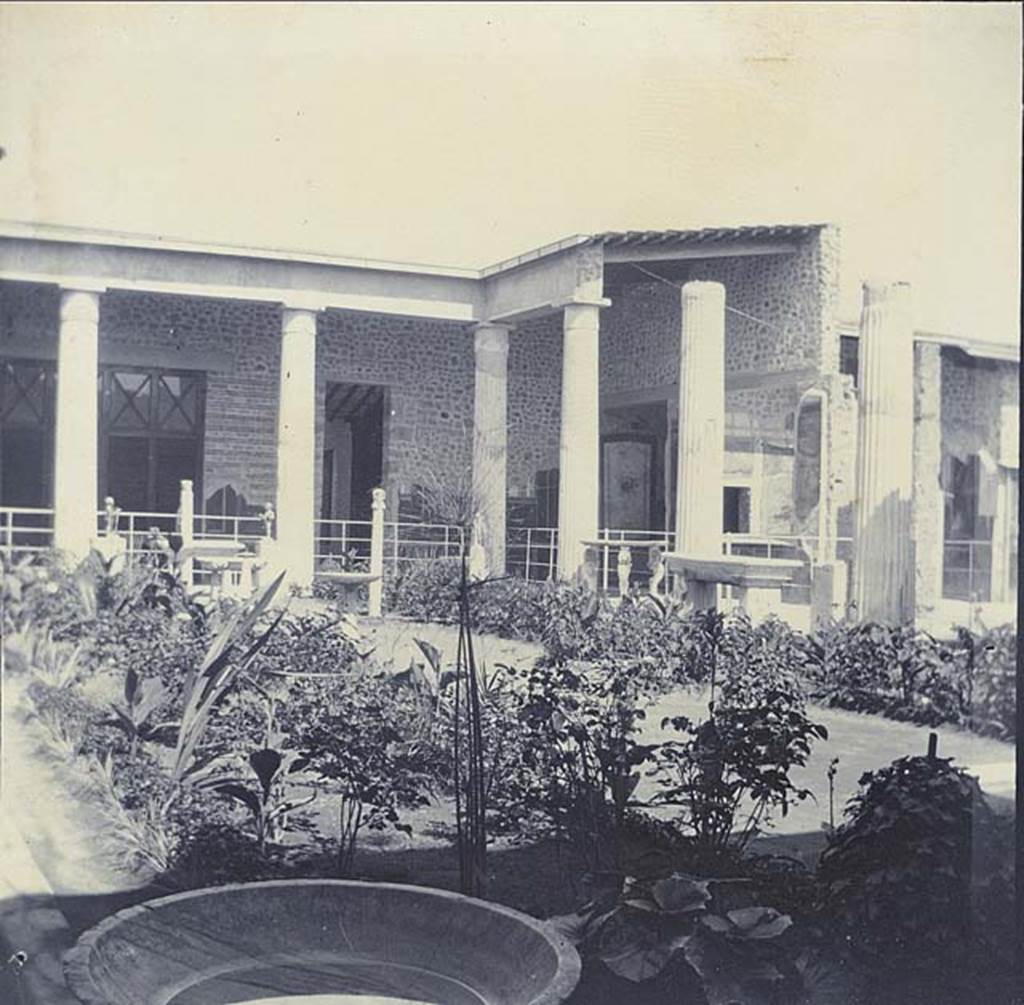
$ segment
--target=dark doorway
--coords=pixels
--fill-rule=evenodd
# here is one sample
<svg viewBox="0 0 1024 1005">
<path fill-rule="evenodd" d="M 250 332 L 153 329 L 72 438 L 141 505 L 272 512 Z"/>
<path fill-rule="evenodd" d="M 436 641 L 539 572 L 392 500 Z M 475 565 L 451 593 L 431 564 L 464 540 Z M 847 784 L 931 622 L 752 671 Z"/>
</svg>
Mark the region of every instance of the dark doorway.
<svg viewBox="0 0 1024 1005">
<path fill-rule="evenodd" d="M 119 507 L 128 511 L 172 513 L 178 509 L 181 480 L 193 480 L 197 498 L 202 499 L 202 469 L 205 392 L 205 373 L 135 368 L 105 369 L 101 374 L 101 408 L 100 497 L 112 496 Z"/>
<path fill-rule="evenodd" d="M 371 520 L 372 489 L 383 484 L 383 465 L 384 420 L 387 395 L 383 386 L 339 382 L 328 384 L 325 399 L 325 435 L 323 465 L 323 485 L 321 495 L 321 519 Z"/>
<path fill-rule="evenodd" d="M 28 360 L 4 360 L 0 366 L 0 504 L 13 507 L 47 508 L 52 505 L 52 485 L 55 409 L 55 371 L 53 363 Z"/>
<path fill-rule="evenodd" d="M 723 487 L 723 533 L 746 534 L 750 533 L 750 489 L 746 487 L 728 485 Z"/>
</svg>

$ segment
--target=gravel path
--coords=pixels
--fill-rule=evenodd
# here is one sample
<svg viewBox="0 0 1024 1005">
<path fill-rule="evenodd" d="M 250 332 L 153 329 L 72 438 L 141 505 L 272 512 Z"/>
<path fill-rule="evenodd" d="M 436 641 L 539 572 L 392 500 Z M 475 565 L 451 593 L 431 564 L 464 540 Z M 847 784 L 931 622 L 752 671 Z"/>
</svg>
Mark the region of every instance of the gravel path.
<svg viewBox="0 0 1024 1005">
<path fill-rule="evenodd" d="M 879 769 L 902 756 L 927 753 L 929 727 L 841 710 L 812 707 L 811 719 L 827 727 L 829 739 L 815 743 L 809 765 L 793 773 L 795 783 L 812 791 L 816 799 L 797 804 L 784 819 L 775 820 L 775 834 L 795 834 L 819 831 L 821 823 L 828 820 L 828 788 L 826 772 L 833 757 L 839 757 L 835 782 L 835 805 L 838 818 L 847 800 L 857 791 L 859 778 L 866 772 Z M 984 790 L 1001 806 L 1014 795 L 1014 744 L 996 741 L 950 726 L 937 727 L 939 757 L 954 757 L 954 763 L 980 776 Z M 422 660 L 414 640 L 421 637 L 442 651 L 446 658 L 454 659 L 458 635 L 456 627 L 387 619 L 373 623 L 369 629 L 381 658 L 391 660 L 396 668 L 407 666 L 411 658 Z M 661 730 L 663 718 L 681 715 L 702 719 L 707 713 L 707 692 L 678 691 L 662 698 L 648 713 L 642 742 L 658 742 L 676 735 L 671 729 Z M 482 635 L 473 637 L 478 654 L 489 667 L 501 663 L 526 667 L 543 652 L 538 644 L 512 641 Z M 646 783 L 640 795 L 654 791 L 652 784 Z"/>
</svg>

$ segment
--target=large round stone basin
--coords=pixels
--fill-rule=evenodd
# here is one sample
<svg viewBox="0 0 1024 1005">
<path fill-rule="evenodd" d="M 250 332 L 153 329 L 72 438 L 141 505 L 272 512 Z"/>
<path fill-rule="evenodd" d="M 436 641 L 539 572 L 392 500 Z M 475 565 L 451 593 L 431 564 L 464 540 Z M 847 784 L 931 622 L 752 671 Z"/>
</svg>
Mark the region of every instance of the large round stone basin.
<svg viewBox="0 0 1024 1005">
<path fill-rule="evenodd" d="M 72 992 L 86 1005 L 222 1005 L 245 1002 L 258 1005 L 555 1005 L 567 999 L 579 979 L 580 963 L 576 950 L 542 922 L 508 908 L 448 892 L 412 886 L 333 880 L 287 880 L 223 886 L 167 896 L 117 913 L 83 935 L 65 958 L 65 978 Z"/>
</svg>

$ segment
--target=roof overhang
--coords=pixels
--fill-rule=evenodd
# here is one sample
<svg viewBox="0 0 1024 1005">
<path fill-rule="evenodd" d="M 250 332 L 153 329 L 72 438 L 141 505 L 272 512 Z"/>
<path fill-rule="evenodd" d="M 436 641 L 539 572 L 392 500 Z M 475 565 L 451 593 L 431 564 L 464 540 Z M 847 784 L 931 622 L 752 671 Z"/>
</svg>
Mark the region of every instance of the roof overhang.
<svg viewBox="0 0 1024 1005">
<path fill-rule="evenodd" d="M 1020 345 L 1015 344 L 923 330 L 914 331 L 914 343 L 934 344 L 957 349 L 974 358 L 1019 363 L 1021 358 Z M 840 335 L 850 337 L 859 337 L 859 326 L 851 322 L 842 322 L 837 325 L 837 330 Z"/>
</svg>

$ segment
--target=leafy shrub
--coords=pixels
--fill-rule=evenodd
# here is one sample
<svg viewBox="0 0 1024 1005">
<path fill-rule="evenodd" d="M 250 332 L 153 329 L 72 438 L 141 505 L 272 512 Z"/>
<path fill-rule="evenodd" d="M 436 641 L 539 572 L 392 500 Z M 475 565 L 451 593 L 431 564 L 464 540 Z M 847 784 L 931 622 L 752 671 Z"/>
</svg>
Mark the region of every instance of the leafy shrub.
<svg viewBox="0 0 1024 1005">
<path fill-rule="evenodd" d="M 183 613 L 171 618 L 161 609 L 140 608 L 120 613 L 105 612 L 97 618 L 85 643 L 88 663 L 94 670 L 109 669 L 124 673 L 133 672 L 142 680 L 154 678 L 163 684 L 172 696 L 180 696 L 187 674 L 200 662 L 208 642 L 205 626 Z"/>
<path fill-rule="evenodd" d="M 246 882 L 277 878 L 283 873 L 279 856 L 262 853 L 256 837 L 232 823 L 204 817 L 195 829 L 183 837 L 169 864 L 165 877 L 166 881 L 180 888 L 192 888 L 236 882 Z"/>
<path fill-rule="evenodd" d="M 812 698 L 828 705 L 934 725 L 960 719 L 963 701 L 955 650 L 910 626 L 889 626 L 868 622 L 858 624 L 834 623 L 816 638 L 816 659 L 808 664 L 809 691 Z"/>
<path fill-rule="evenodd" d="M 512 577 L 506 577 L 471 586 L 470 598 L 473 630 L 510 639 L 546 643 L 562 618 L 578 619 L 593 601 L 593 596 L 585 588 L 554 581 L 528 581 Z"/>
<path fill-rule="evenodd" d="M 1017 633 L 1012 626 L 1006 625 L 977 636 L 965 629 L 958 631 L 965 677 L 965 719 L 971 729 L 1001 739 L 1013 740 L 1016 736 Z"/>
<path fill-rule="evenodd" d="M 955 723 L 1004 740 L 1015 737 L 1016 631 L 1008 625 L 977 635 L 961 627 L 956 644 L 944 643 L 908 626 L 894 628 L 872 623 L 857 624 L 835 623 L 810 640 L 802 671 L 809 698 L 828 705 L 931 725 Z"/>
<path fill-rule="evenodd" d="M 594 601 L 594 595 L 584 588 L 553 581 L 528 581 L 511 576 L 470 584 L 472 627 L 474 631 L 516 640 L 544 642 L 561 626 L 570 629 Z M 448 624 L 458 624 L 461 565 L 458 559 L 439 559 L 420 563 L 404 571 L 387 591 L 389 609 L 402 616 L 421 621 Z"/>
<path fill-rule="evenodd" d="M 637 741 L 648 706 L 653 700 L 643 676 L 633 672 L 635 665 L 610 658 L 595 664 L 565 661 L 523 671 L 525 690 L 516 728 L 519 755 L 505 776 L 496 780 L 491 802 L 507 819 L 518 820 L 520 829 L 567 838 L 586 871 L 622 874 L 623 830 L 640 777 L 640 769 L 651 750 Z"/>
<path fill-rule="evenodd" d="M 677 873 L 650 880 L 627 879 L 622 891 L 600 895 L 575 914 L 551 919 L 556 929 L 579 946 L 584 963 L 583 976 L 578 992 L 583 1000 L 647 1003 L 706 1002 L 716 1005 L 836 1005 L 862 1001 L 856 980 L 837 955 L 825 956 L 807 938 L 794 937 L 792 918 L 756 901 L 756 887 L 739 879 L 703 879 Z"/>
<path fill-rule="evenodd" d="M 324 674 L 341 673 L 351 667 L 358 655 L 352 634 L 346 630 L 346 624 L 334 616 L 324 614 L 290 615 L 285 616 L 253 662 L 252 669 L 255 674 Z"/>
<path fill-rule="evenodd" d="M 819 875 L 826 917 L 847 937 L 852 950 L 874 976 L 877 1001 L 886 993 L 898 1002 L 910 987 L 927 1002 L 960 1001 L 966 990 L 958 980 L 966 971 L 970 960 L 972 837 L 989 828 L 991 815 L 975 779 L 943 758 L 907 757 L 860 778 L 860 791 L 849 802 L 846 821 L 831 834 L 820 861 Z"/>
<path fill-rule="evenodd" d="M 3 573 L 2 591 L 3 603 L 3 628 L 5 633 L 32 624 L 49 628 L 58 638 L 65 638 L 65 633 L 74 631 L 91 617 L 88 591 L 82 589 L 82 577 L 72 570 L 57 552 L 51 552 L 14 561 L 1 558 Z"/>
<path fill-rule="evenodd" d="M 458 621 L 459 587 L 461 579 L 461 565 L 457 559 L 441 559 L 413 564 L 399 575 L 389 593 L 389 607 L 394 613 L 419 621 L 452 624 Z"/>
<path fill-rule="evenodd" d="M 827 739 L 827 729 L 807 719 L 800 699 L 789 692 L 777 690 L 758 695 L 757 701 L 745 706 L 723 702 L 702 724 L 678 716 L 669 721 L 686 739 L 665 742 L 655 752 L 656 766 L 653 773 L 662 787 L 654 802 L 661 805 L 677 805 L 684 808 L 677 821 L 681 832 L 692 835 L 697 853 L 707 862 L 715 862 L 733 851 L 741 853 L 775 810 L 785 816 L 791 803 L 811 796 L 810 791 L 796 786 L 789 776 L 793 768 L 806 765 L 814 739 Z"/>
<path fill-rule="evenodd" d="M 771 616 L 754 626 L 746 614 L 738 613 L 723 618 L 717 637 L 709 641 L 707 649 L 714 649 L 717 704 L 753 710 L 763 699 L 771 699 L 781 693 L 786 695 L 793 708 L 802 708 L 808 667 L 813 666 L 816 653 L 812 642 L 805 635 L 792 629 L 781 619 Z M 702 618 L 704 634 L 708 632 L 707 622 L 716 616 L 704 613 Z"/>
<path fill-rule="evenodd" d="M 298 681 L 279 711 L 279 724 L 294 746 L 307 752 L 310 773 L 320 776 L 327 790 L 339 796 L 337 870 L 342 877 L 350 872 L 358 835 L 363 827 L 378 831 L 387 827 L 409 830 L 400 820 L 400 810 L 424 804 L 431 781 L 417 755 L 416 747 L 407 744 L 393 689 L 385 679 L 358 672 L 335 675 L 332 679 Z"/>
<path fill-rule="evenodd" d="M 549 630 L 545 639 L 548 663 L 613 660 L 629 663 L 633 671 L 657 690 L 662 690 L 673 681 L 692 683 L 701 680 L 705 667 L 700 657 L 699 639 L 694 618 L 683 616 L 675 605 L 644 598 L 625 597 L 616 607 L 599 602 L 596 596 L 583 594 L 577 603 L 552 613 Z"/>
</svg>

